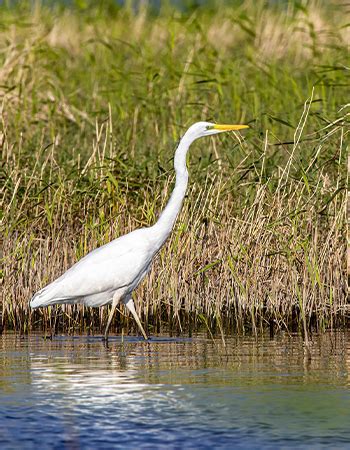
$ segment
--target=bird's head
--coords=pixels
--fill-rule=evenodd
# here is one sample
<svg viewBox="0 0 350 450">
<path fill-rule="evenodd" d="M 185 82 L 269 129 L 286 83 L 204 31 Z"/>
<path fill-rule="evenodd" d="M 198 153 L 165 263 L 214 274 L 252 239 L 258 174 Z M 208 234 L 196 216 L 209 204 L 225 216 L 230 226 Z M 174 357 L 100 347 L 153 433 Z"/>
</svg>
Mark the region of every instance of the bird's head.
<svg viewBox="0 0 350 450">
<path fill-rule="evenodd" d="M 189 128 L 185 134 L 185 136 L 193 140 L 197 139 L 201 137 L 208 136 L 228 131 L 237 131 L 243 129 L 249 128 L 249 125 L 239 125 L 219 124 L 215 124 L 210 122 L 206 122 L 198 122 L 194 124 Z"/>
</svg>

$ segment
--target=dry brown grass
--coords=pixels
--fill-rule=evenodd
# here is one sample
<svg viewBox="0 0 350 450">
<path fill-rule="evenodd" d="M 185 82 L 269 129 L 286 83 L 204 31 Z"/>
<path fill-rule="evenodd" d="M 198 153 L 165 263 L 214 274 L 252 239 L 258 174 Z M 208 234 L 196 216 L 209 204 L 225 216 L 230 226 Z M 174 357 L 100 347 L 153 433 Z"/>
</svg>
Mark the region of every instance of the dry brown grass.
<svg viewBox="0 0 350 450">
<path fill-rule="evenodd" d="M 280 171 L 279 186 L 272 194 L 269 182 L 257 181 L 252 201 L 238 210 L 223 176 L 207 177 L 203 186 L 193 182 L 189 190 L 188 199 L 172 235 L 154 265 L 149 276 L 135 293 L 139 312 L 143 320 L 160 330 L 171 328 L 180 331 L 197 328 L 203 320 L 209 321 L 210 327 L 221 326 L 232 332 L 242 332 L 247 328 L 257 332 L 272 324 L 279 329 L 297 329 L 301 318 L 305 316 L 309 325 L 321 328 L 338 325 L 347 315 L 344 272 L 346 246 L 344 233 L 346 220 L 345 195 L 332 200 L 327 216 L 320 215 L 318 197 L 321 185 L 325 196 L 332 189 L 327 174 L 321 170 L 313 187 L 309 187 L 303 181 L 290 178 L 288 172 L 292 163 L 291 158 Z M 162 188 L 145 189 L 137 195 L 143 200 L 139 207 L 143 220 L 136 222 L 128 207 L 130 196 L 128 190 L 115 196 L 112 183 L 98 170 L 93 170 L 95 181 L 102 180 L 105 189 L 117 198 L 98 210 L 92 198 L 82 200 L 79 218 L 75 216 L 68 199 L 74 196 L 74 183 L 61 185 L 51 190 L 45 206 L 37 204 L 31 212 L 30 192 L 32 185 L 28 181 L 28 190 L 12 219 L 18 221 L 33 214 L 35 218 L 22 233 L 13 232 L 4 239 L 5 271 L 3 287 L 6 297 L 3 303 L 3 317 L 17 329 L 24 331 L 40 326 L 49 327 L 51 313 L 46 310 L 33 314 L 28 308 L 28 300 L 34 292 L 57 277 L 87 252 L 141 225 L 151 224 L 160 205 L 164 204 L 170 193 L 172 182 L 164 183 Z M 105 307 L 98 314 L 79 306 L 58 309 L 54 315 L 61 325 L 65 324 L 81 331 L 105 322 L 107 312 Z M 93 152 L 98 160 L 91 160 L 80 172 L 86 172 L 90 163 L 99 168 L 106 166 L 104 149 L 109 133 L 108 127 L 100 138 L 101 147 Z M 21 174 L 16 168 L 10 176 L 16 185 L 20 184 Z M 49 157 L 50 171 L 60 171 L 53 157 Z M 119 315 L 115 321 L 123 327 L 126 319 Z M 330 134 L 337 131 L 341 134 L 341 126 L 335 125 Z M 241 161 L 236 168 L 239 174 L 245 161 Z M 11 201 L 4 215 L 11 214 Z M 33 174 L 32 183 L 38 182 Z M 270 145 L 266 141 L 265 153 Z M 158 207 L 154 209 L 154 199 Z"/>
<path fill-rule="evenodd" d="M 143 11 L 134 18 L 123 11 L 115 18 L 84 21 L 79 15 L 66 12 L 53 19 L 48 12 L 35 11 L 30 28 L 11 26 L 7 41 L 0 32 L 1 143 L 3 167 L 3 267 L 1 308 L 3 326 L 23 332 L 50 327 L 66 331 L 97 331 L 105 325 L 107 308 L 95 310 L 77 306 L 30 312 L 28 302 L 34 292 L 61 274 L 87 252 L 132 229 L 153 224 L 172 190 L 172 147 L 183 127 L 201 118 L 232 118 L 244 121 L 251 117 L 253 128 L 244 140 L 241 136 L 208 140 L 192 147 L 190 162 L 191 181 L 185 205 L 172 235 L 156 261 L 150 274 L 134 294 L 140 315 L 151 331 L 186 332 L 202 328 L 215 332 L 258 332 L 266 328 L 295 330 L 324 329 L 348 324 L 349 308 L 346 286 L 346 144 L 348 137 L 348 105 L 344 104 L 341 87 L 347 79 L 347 69 L 341 66 L 332 46 L 338 31 L 320 8 L 310 8 L 309 14 L 289 10 L 285 16 L 278 12 L 250 7 L 246 10 L 219 11 L 212 16 L 193 14 L 185 20 L 173 21 L 163 15 L 152 19 Z M 307 17 L 316 33 L 313 53 L 300 36 Z M 134 323 L 119 310 L 113 326 L 133 331 Z M 304 74 L 306 62 L 327 68 L 318 74 L 313 70 Z M 247 47 L 248 58 L 242 58 L 242 41 Z M 117 41 L 128 30 L 128 43 Z M 241 24 L 252 26 L 253 33 L 245 31 Z M 339 40 L 337 50 L 347 54 Z M 298 28 L 298 37 L 289 32 Z M 250 10 L 250 21 L 243 17 Z"/>
</svg>

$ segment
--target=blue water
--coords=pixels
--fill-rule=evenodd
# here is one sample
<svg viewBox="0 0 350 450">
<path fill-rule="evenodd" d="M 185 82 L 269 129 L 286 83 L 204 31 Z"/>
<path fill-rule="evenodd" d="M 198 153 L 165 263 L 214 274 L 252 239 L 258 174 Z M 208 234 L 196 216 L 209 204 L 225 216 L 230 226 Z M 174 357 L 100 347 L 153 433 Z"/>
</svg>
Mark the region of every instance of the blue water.
<svg viewBox="0 0 350 450">
<path fill-rule="evenodd" d="M 109 348 L 105 348 L 97 337 L 58 337 L 51 341 L 45 341 L 39 336 L 22 339 L 7 335 L 1 337 L 0 370 L 0 429 L 1 449 L 164 449 L 181 449 L 186 448 L 205 449 L 350 448 L 350 351 L 349 334 L 340 333 L 313 337 L 310 360 L 305 354 L 302 341 L 298 336 L 282 335 L 273 340 L 248 338 L 227 340 L 225 348 L 219 340 L 214 343 L 202 337 L 190 339 L 171 339 L 157 336 L 148 344 L 137 338 L 112 338 Z"/>
</svg>

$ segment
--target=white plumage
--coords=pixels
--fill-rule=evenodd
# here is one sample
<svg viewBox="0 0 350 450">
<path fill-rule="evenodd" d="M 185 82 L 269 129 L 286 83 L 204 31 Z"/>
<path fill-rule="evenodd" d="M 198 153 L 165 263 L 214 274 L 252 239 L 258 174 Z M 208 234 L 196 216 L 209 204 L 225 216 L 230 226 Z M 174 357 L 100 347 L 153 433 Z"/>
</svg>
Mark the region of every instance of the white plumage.
<svg viewBox="0 0 350 450">
<path fill-rule="evenodd" d="M 136 287 L 142 276 L 150 265 L 152 259 L 153 241 L 151 237 L 153 229 L 149 228 L 136 230 L 92 251 L 75 264 L 60 277 L 46 287 L 35 294 L 29 305 L 33 308 L 55 304 L 70 303 L 83 303 L 89 306 L 101 306 L 111 303 L 115 292 L 120 292 L 120 298 L 131 292 Z"/>
<path fill-rule="evenodd" d="M 147 273 L 154 257 L 158 252 L 170 234 L 182 205 L 188 182 L 188 174 L 186 164 L 186 155 L 189 147 L 195 139 L 229 130 L 237 130 L 248 127 L 244 125 L 218 125 L 207 122 L 198 122 L 190 127 L 181 140 L 175 153 L 174 166 L 176 173 L 176 184 L 168 203 L 155 225 L 147 228 L 138 229 L 120 237 L 92 251 L 75 264 L 61 276 L 50 284 L 36 293 L 30 302 L 30 306 L 34 308 L 58 304 L 67 304 L 82 303 L 88 306 L 93 306 L 97 307 L 112 303 L 112 309 L 109 316 L 105 334 L 105 340 L 108 336 L 108 330 L 116 307 L 119 301 L 122 301 L 133 315 L 143 335 L 147 340 L 147 336 L 137 315 L 131 295 L 133 291 Z"/>
</svg>

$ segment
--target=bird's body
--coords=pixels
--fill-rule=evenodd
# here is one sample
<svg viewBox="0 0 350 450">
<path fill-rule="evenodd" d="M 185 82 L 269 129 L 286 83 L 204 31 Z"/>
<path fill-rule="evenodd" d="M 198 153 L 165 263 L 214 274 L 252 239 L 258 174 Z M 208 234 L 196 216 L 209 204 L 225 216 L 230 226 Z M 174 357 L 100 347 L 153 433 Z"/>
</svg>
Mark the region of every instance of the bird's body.
<svg viewBox="0 0 350 450">
<path fill-rule="evenodd" d="M 30 306 L 34 308 L 58 304 L 71 304 L 80 303 L 90 306 L 98 307 L 112 303 L 112 308 L 106 328 L 105 338 L 107 338 L 109 327 L 117 304 L 122 301 L 133 315 L 146 340 L 147 336 L 136 313 L 131 294 L 150 269 L 154 257 L 161 248 L 170 234 L 182 205 L 188 182 L 188 174 L 186 164 L 186 155 L 191 142 L 200 137 L 230 130 L 235 130 L 248 127 L 241 125 L 217 125 L 206 122 L 198 122 L 188 129 L 175 152 L 174 165 L 176 172 L 176 183 L 169 202 L 156 223 L 152 227 L 138 229 L 120 237 L 92 251 L 75 264 L 61 276 L 50 284 L 36 293 L 30 302 Z"/>
<path fill-rule="evenodd" d="M 92 251 L 76 263 L 61 276 L 36 294 L 31 303 L 32 307 L 55 304 L 74 303 L 83 303 L 88 306 L 97 307 L 112 303 L 113 296 L 117 291 L 121 298 L 132 292 L 147 272 L 151 264 L 154 239 L 152 239 L 152 227 L 138 229 Z"/>
</svg>

